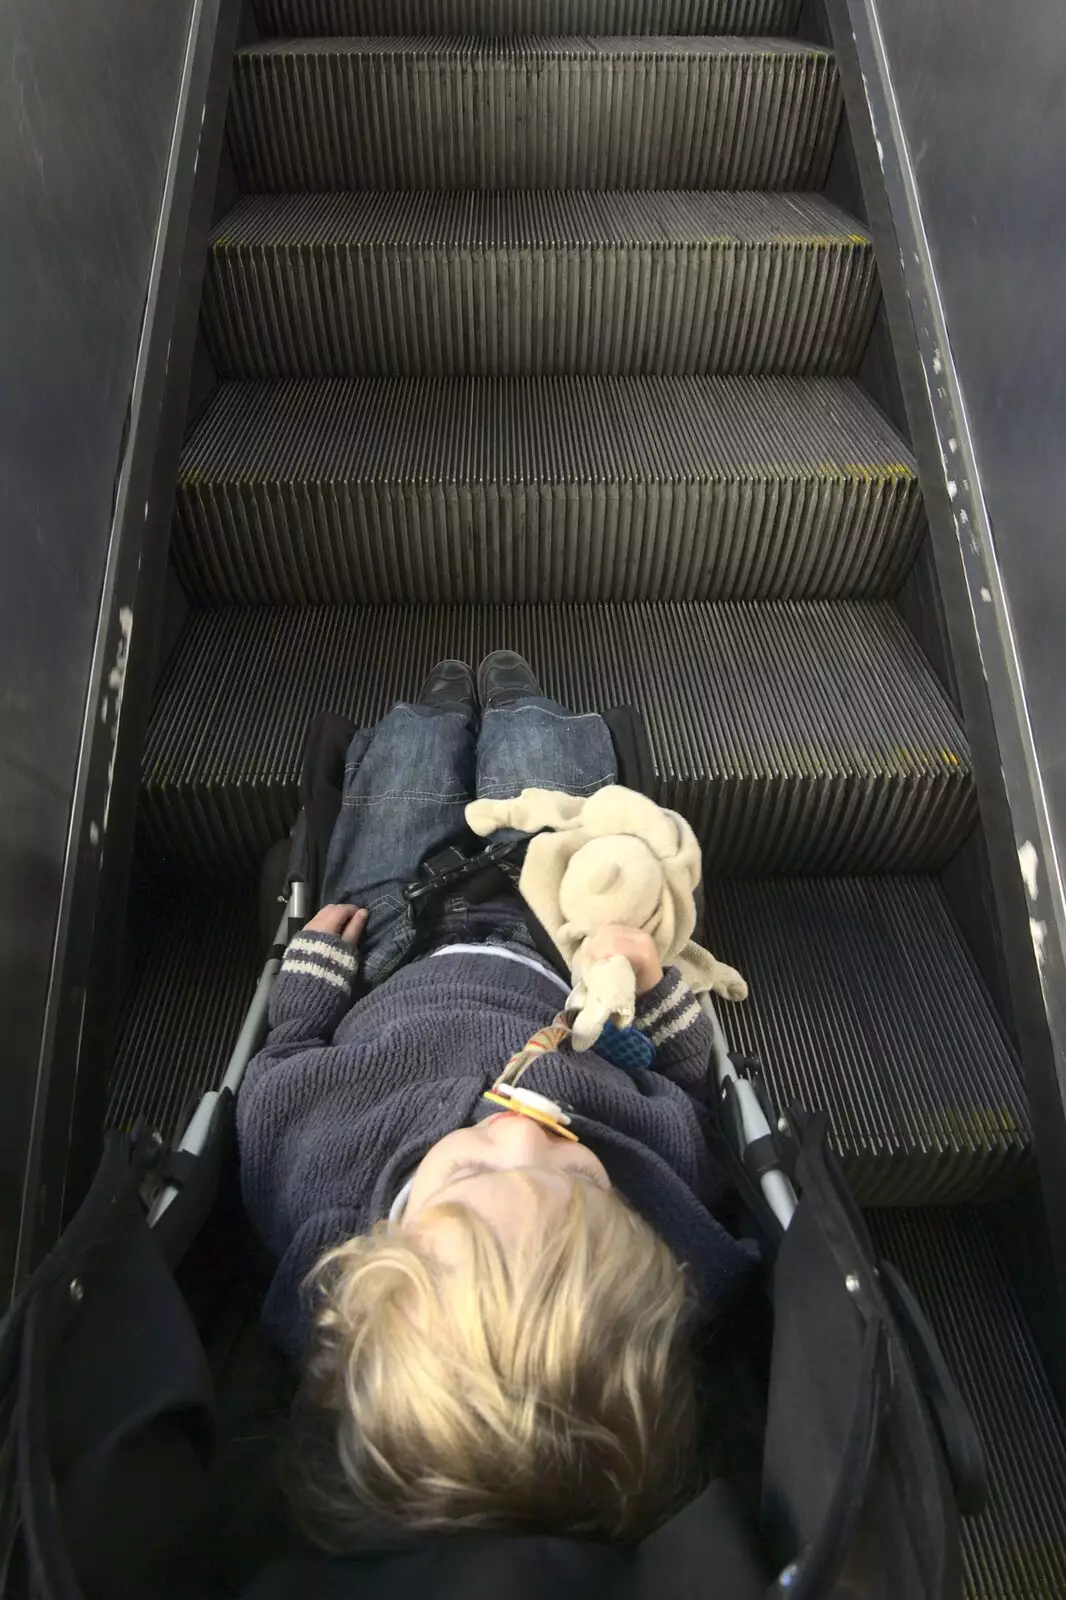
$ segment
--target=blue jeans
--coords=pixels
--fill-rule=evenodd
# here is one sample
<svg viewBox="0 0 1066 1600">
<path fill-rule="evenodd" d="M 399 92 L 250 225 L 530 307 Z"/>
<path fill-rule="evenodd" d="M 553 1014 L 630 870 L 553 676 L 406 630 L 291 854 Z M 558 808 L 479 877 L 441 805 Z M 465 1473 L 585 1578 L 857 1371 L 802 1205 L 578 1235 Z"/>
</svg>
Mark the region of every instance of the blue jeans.
<svg viewBox="0 0 1066 1600">
<path fill-rule="evenodd" d="M 347 755 L 342 807 L 331 840 L 323 887 L 323 903 L 352 903 L 370 912 L 362 943 L 364 983 L 391 969 L 412 939 L 402 889 L 415 879 L 424 860 L 455 844 L 468 852 L 483 845 L 465 825 L 465 807 L 472 798 L 512 798 L 529 786 L 587 795 L 616 779 L 615 753 L 608 727 L 597 714 L 574 715 L 550 699 L 536 696 L 503 709 L 485 711 L 479 722 L 458 710 L 398 703 L 376 727 L 355 734 Z M 471 906 L 458 895 L 447 901 L 434 923 L 432 943 L 524 940 L 525 926 L 522 905 L 514 894 Z"/>
</svg>

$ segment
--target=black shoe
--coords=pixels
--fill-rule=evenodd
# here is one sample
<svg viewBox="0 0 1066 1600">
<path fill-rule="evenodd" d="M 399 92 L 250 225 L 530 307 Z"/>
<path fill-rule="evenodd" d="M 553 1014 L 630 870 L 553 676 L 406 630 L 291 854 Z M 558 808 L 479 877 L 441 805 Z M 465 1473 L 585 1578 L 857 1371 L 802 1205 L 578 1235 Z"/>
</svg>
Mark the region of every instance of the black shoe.
<svg viewBox="0 0 1066 1600">
<path fill-rule="evenodd" d="M 456 660 L 447 659 L 440 662 L 430 672 L 418 696 L 418 704 L 462 711 L 472 717 L 477 711 L 477 692 L 473 670 L 466 664 Z"/>
<path fill-rule="evenodd" d="M 544 692 L 525 659 L 513 651 L 500 650 L 488 654 L 481 663 L 477 674 L 477 691 L 483 710 L 500 709 L 531 696 L 542 696 Z"/>
</svg>

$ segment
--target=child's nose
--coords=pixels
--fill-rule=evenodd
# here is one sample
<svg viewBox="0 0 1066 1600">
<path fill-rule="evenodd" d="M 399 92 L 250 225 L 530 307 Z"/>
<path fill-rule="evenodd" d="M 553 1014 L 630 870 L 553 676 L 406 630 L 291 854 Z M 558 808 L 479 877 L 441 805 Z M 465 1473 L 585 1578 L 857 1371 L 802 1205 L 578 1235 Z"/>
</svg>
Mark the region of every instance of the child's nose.
<svg viewBox="0 0 1066 1600">
<path fill-rule="evenodd" d="M 535 1162 L 542 1157 L 546 1147 L 552 1143 L 554 1136 L 542 1127 L 533 1119 L 519 1114 L 507 1114 L 492 1123 L 492 1134 L 494 1142 L 517 1165 Z"/>
</svg>

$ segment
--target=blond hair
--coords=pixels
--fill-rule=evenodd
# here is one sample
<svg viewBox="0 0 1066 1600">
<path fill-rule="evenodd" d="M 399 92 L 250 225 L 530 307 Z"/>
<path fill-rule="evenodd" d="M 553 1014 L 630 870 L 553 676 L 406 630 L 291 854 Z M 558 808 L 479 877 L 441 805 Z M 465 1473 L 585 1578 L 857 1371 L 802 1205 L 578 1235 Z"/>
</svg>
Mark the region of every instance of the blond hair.
<svg viewBox="0 0 1066 1600">
<path fill-rule="evenodd" d="M 386 1224 L 327 1253 L 311 1277 L 321 1301 L 297 1410 L 289 1489 L 305 1529 L 322 1546 L 339 1553 L 382 1524 L 413 1531 L 496 1528 L 634 1539 L 656 1526 L 693 1491 L 695 1387 L 689 1335 L 689 1299 L 682 1270 L 664 1243 L 619 1197 L 574 1180 L 564 1216 L 553 1207 L 524 1249 L 509 1254 L 486 1222 L 465 1205 L 442 1205 L 424 1214 L 417 1229 L 400 1233 Z M 444 1265 L 432 1245 L 432 1231 L 443 1218 L 454 1224 L 462 1247 Z"/>
</svg>

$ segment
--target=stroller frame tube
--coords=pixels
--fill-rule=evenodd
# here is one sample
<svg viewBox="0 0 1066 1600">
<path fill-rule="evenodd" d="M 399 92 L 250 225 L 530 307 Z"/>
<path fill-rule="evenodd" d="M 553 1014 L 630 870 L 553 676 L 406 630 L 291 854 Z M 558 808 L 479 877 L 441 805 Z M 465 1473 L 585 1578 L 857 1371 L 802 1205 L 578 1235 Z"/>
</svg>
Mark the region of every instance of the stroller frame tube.
<svg viewBox="0 0 1066 1600">
<path fill-rule="evenodd" d="M 740 1133 L 741 1145 L 736 1154 L 743 1163 L 747 1150 L 759 1141 L 768 1139 L 773 1143 L 775 1130 L 771 1127 L 755 1089 L 748 1077 L 738 1070 L 730 1054 L 725 1034 L 713 1003 L 706 993 L 700 996 L 700 1005 L 712 1028 L 712 1050 L 719 1090 L 723 1092 L 731 1085 L 740 1113 L 741 1129 Z M 795 1190 L 788 1176 L 777 1168 L 760 1173 L 759 1182 L 764 1200 L 783 1230 L 789 1227 L 798 1204 Z"/>
<path fill-rule="evenodd" d="M 206 1145 L 221 1096 L 227 1090 L 236 1098 L 249 1063 L 266 1037 L 270 994 L 281 965 L 282 953 L 292 934 L 294 920 L 303 921 L 307 897 L 306 884 L 293 884 L 289 902 L 281 918 L 273 945 L 266 961 L 219 1087 L 205 1092 L 191 1117 L 177 1149 L 180 1154 L 199 1155 Z M 149 1209 L 148 1221 L 153 1227 L 171 1206 L 179 1192 L 178 1185 L 171 1183 L 163 1187 Z"/>
</svg>

